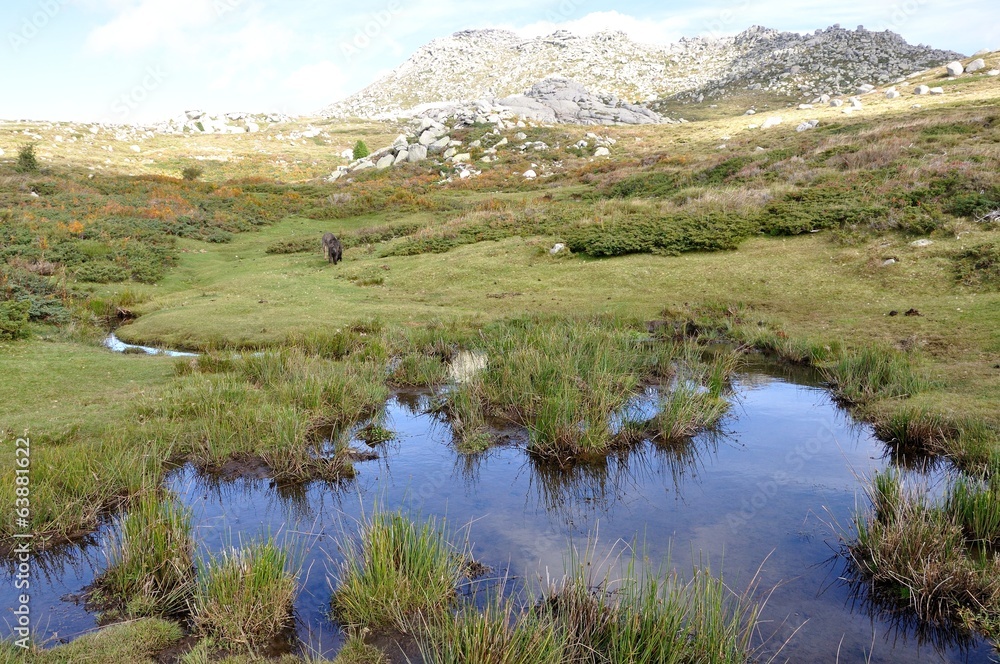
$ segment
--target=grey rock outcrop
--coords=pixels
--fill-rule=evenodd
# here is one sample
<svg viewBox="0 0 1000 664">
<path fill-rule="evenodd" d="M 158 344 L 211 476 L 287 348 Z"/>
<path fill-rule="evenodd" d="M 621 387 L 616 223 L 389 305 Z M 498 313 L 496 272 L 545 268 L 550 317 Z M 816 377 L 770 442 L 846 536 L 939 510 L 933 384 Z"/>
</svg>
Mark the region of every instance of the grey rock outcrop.
<svg viewBox="0 0 1000 664">
<path fill-rule="evenodd" d="M 426 147 L 422 145 L 411 145 L 408 150 L 407 162 L 412 163 L 416 163 L 424 160 L 428 157 L 428 152 Z"/>
<path fill-rule="evenodd" d="M 671 45 L 639 44 L 620 31 L 580 37 L 564 31 L 528 40 L 506 30 L 473 30 L 461 32 L 426 44 L 396 70 L 357 93 L 325 109 L 328 117 L 401 118 L 448 105 L 473 105 L 482 100 L 504 99 L 522 93 L 555 73 L 588 89 L 627 119 L 621 110 L 634 111 L 623 104 L 656 106 L 658 100 L 674 100 L 689 103 L 707 102 L 749 89 L 811 100 L 821 94 L 855 94 L 860 86 L 877 86 L 961 58 L 961 54 L 908 43 L 890 31 L 848 30 L 835 26 L 808 34 L 783 32 L 755 26 L 733 36 L 685 38 Z M 552 113 L 566 117 L 581 112 L 557 98 L 549 98 Z M 475 109 L 485 123 L 506 120 L 495 108 Z M 577 108 L 595 113 L 594 125 L 603 119 L 598 109 L 576 103 Z M 529 101 L 526 109 L 548 114 Z M 649 117 L 640 112 L 634 119 Z"/>
<path fill-rule="evenodd" d="M 553 122 L 583 124 L 657 124 L 663 121 L 662 117 L 645 107 L 625 102 L 614 95 L 599 95 L 591 92 L 581 84 L 565 78 L 552 77 L 537 83 L 523 95 L 511 96 L 495 100 L 495 104 L 506 108 L 515 116 L 538 122 L 549 123 Z"/>
</svg>

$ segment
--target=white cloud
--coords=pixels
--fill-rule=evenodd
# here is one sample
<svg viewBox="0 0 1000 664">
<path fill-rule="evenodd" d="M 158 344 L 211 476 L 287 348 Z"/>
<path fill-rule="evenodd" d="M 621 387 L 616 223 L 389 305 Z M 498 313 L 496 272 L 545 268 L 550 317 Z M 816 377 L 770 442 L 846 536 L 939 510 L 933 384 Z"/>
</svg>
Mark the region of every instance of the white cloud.
<svg viewBox="0 0 1000 664">
<path fill-rule="evenodd" d="M 223 8 L 231 6 L 233 0 L 140 0 L 126 4 L 118 2 L 113 3 L 119 13 L 110 21 L 92 30 L 87 36 L 86 45 L 89 50 L 99 53 L 119 51 L 129 53 L 140 51 L 166 42 L 179 40 L 187 29 L 204 26 L 224 15 Z"/>
<path fill-rule="evenodd" d="M 345 95 L 345 88 L 348 78 L 341 66 L 329 60 L 325 60 L 306 65 L 298 69 L 285 78 L 283 85 L 294 96 L 289 101 L 291 106 L 298 112 L 303 113 L 315 112 L 320 108 Z"/>
</svg>

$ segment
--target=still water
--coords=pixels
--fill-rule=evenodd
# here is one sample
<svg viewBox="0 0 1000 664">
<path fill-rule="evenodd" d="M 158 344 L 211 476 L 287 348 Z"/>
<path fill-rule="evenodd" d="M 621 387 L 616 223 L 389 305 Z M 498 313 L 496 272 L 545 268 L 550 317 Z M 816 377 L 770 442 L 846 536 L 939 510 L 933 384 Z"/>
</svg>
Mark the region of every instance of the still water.
<svg viewBox="0 0 1000 664">
<path fill-rule="evenodd" d="M 535 579 L 561 576 L 570 546 L 582 549 L 594 540 L 598 559 L 637 540 L 658 567 L 668 561 L 686 577 L 694 564 L 707 563 L 734 588 L 742 590 L 756 577 L 759 598 L 764 599 L 762 662 L 781 649 L 776 661 L 857 662 L 994 662 L 988 644 L 946 633 L 918 631 L 913 625 L 873 608 L 841 581 L 845 571 L 839 535 L 849 529 L 853 512 L 865 504 L 860 479 L 890 462 L 882 443 L 831 401 L 830 395 L 808 373 L 759 369 L 742 374 L 735 384 L 732 409 L 717 433 L 700 435 L 687 445 L 660 447 L 648 444 L 599 465 L 559 471 L 531 459 L 516 431 L 507 444 L 473 458 L 454 452 L 449 427 L 427 413 L 428 395 L 401 392 L 388 403 L 385 426 L 395 432 L 396 440 L 377 446 L 378 460 L 357 464 L 358 478 L 340 485 L 317 483 L 291 490 L 274 488 L 266 477 L 222 482 L 204 477 L 188 466 L 170 473 L 166 484 L 194 511 L 195 536 L 202 554 L 270 533 L 292 544 L 301 560 L 300 593 L 295 605 L 298 637 L 313 650 L 333 655 L 343 638 L 328 612 L 333 570 L 340 558 L 337 542 L 357 531 L 358 520 L 378 506 L 445 518 L 453 529 L 469 533 L 475 557 L 509 580 L 508 586 L 531 586 Z M 39 638 L 70 639 L 95 626 L 95 620 L 75 600 L 106 564 L 102 548 L 110 525 L 82 545 L 41 559 L 31 602 Z M 16 606 L 12 581 L 0 593 L 2 607 Z"/>
</svg>

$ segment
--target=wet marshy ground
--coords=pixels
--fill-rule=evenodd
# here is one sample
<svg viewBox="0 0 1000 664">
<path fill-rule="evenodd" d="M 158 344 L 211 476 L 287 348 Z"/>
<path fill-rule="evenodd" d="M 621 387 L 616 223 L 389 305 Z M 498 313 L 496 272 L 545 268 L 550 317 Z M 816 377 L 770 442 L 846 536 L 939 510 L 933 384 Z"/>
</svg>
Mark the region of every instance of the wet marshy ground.
<svg viewBox="0 0 1000 664">
<path fill-rule="evenodd" d="M 185 465 L 169 474 L 167 487 L 194 511 L 194 537 L 202 554 L 270 533 L 289 543 L 301 563 L 300 592 L 295 604 L 298 639 L 319 652 L 335 654 L 344 637 L 329 616 L 332 572 L 341 555 L 337 545 L 377 503 L 382 509 L 403 509 L 420 516 L 444 516 L 453 529 L 468 532 L 476 559 L 493 569 L 478 585 L 497 585 L 492 579 L 505 576 L 509 591 L 531 585 L 536 577 L 561 576 L 570 546 L 584 547 L 596 536 L 596 558 L 638 541 L 654 567 L 667 559 L 685 576 L 694 564 L 707 563 L 739 591 L 757 575 L 759 597 L 770 594 L 762 614 L 763 661 L 784 644 L 779 660 L 844 662 L 991 662 L 991 648 L 980 640 L 949 633 L 920 631 L 904 617 L 873 607 L 864 591 L 844 583 L 845 561 L 837 554 L 855 511 L 864 504 L 861 478 L 892 462 L 869 428 L 852 420 L 808 372 L 777 372 L 774 367 L 755 367 L 737 377 L 731 410 L 717 431 L 701 435 L 686 444 L 656 445 L 647 443 L 595 465 L 556 468 L 531 458 L 516 434 L 506 444 L 477 455 L 460 455 L 453 449 L 451 428 L 430 414 L 430 397 L 424 392 L 400 392 L 389 402 L 383 426 L 396 436 L 373 447 L 379 458 L 357 464 L 357 478 L 336 485 L 321 482 L 282 488 L 264 477 L 210 478 Z M 77 599 L 106 563 L 103 547 L 110 525 L 81 546 L 37 558 L 32 607 L 40 639 L 70 639 L 97 624 Z M 4 606 L 15 606 L 13 583 L 7 583 L 0 598 Z M 938 481 L 931 470 L 924 481 Z M 353 446 L 368 449 L 359 439 Z"/>
</svg>

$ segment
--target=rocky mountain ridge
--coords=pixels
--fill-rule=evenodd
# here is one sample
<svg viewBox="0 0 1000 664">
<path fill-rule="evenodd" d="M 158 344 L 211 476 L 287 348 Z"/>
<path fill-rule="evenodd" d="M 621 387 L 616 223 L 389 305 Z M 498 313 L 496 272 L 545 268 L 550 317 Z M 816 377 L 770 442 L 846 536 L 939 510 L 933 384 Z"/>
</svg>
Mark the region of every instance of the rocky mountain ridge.
<svg viewBox="0 0 1000 664">
<path fill-rule="evenodd" d="M 394 71 L 355 94 L 322 110 L 323 116 L 386 119 L 417 115 L 428 106 L 498 99 L 521 94 L 543 79 L 557 77 L 572 79 L 599 96 L 620 98 L 623 102 L 644 103 L 668 99 L 698 103 L 743 90 L 757 90 L 794 98 L 843 93 L 865 84 L 885 84 L 962 56 L 956 53 L 910 44 L 891 31 L 846 30 L 837 25 L 805 35 L 755 26 L 735 36 L 719 38 L 686 38 L 668 46 L 637 43 L 622 32 L 608 32 L 582 37 L 561 30 L 545 37 L 526 39 L 506 30 L 468 30 L 429 42 Z"/>
</svg>

